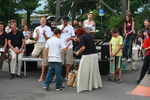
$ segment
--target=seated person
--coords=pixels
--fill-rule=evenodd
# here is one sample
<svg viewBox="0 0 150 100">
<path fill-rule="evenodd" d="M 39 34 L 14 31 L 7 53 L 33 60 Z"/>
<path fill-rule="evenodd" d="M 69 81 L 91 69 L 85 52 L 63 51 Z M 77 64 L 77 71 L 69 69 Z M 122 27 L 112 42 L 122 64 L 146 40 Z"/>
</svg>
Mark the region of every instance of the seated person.
<svg viewBox="0 0 150 100">
<path fill-rule="evenodd" d="M 6 52 L 5 52 L 7 44 L 7 38 L 6 40 L 7 33 L 5 33 L 4 29 L 4 25 L 1 21 L 0 23 L 0 55 L 1 53 L 0 58 L 0 70 L 2 68 L 3 62 L 5 58 Z"/>
<path fill-rule="evenodd" d="M 11 62 L 11 74 L 10 79 L 13 79 L 14 77 L 15 74 L 18 78 L 22 78 L 21 73 L 21 67 L 22 63 L 21 58 L 23 57 L 24 51 L 23 51 L 25 44 L 25 40 L 22 32 L 18 31 L 18 30 L 15 24 L 12 24 L 11 26 L 11 30 L 12 30 L 8 35 L 8 44 L 10 48 L 10 53 L 12 57 Z"/>
</svg>

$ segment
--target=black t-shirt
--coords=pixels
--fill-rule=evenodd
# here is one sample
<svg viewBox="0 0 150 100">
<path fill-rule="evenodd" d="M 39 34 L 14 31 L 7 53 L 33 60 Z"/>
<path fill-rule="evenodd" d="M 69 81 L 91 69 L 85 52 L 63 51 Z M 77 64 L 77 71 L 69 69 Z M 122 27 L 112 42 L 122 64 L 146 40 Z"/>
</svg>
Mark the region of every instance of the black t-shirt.
<svg viewBox="0 0 150 100">
<path fill-rule="evenodd" d="M 92 54 L 97 53 L 94 41 L 94 36 L 93 38 L 92 34 L 86 33 L 88 34 L 83 34 L 80 38 L 80 46 L 85 46 L 85 50 L 81 53 L 84 55 Z"/>
<path fill-rule="evenodd" d="M 4 33 L 0 35 L 0 46 L 4 46 L 5 44 L 5 40 L 7 36 L 7 33 Z"/>
<path fill-rule="evenodd" d="M 8 40 L 11 40 L 11 43 L 13 47 L 18 47 L 20 49 L 22 45 L 22 39 L 24 39 L 24 36 L 22 32 L 20 31 L 16 31 L 18 32 L 14 35 L 12 32 L 8 33 L 8 38 L 7 36 Z"/>
</svg>

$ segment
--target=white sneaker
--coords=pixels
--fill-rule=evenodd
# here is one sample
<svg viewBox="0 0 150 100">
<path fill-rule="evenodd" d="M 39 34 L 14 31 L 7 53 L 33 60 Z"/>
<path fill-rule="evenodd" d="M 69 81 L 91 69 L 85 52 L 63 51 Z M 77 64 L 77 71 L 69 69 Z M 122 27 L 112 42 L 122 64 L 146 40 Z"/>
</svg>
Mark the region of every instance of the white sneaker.
<svg viewBox="0 0 150 100">
<path fill-rule="evenodd" d="M 124 58 L 121 60 L 124 61 L 128 59 Z"/>
<path fill-rule="evenodd" d="M 129 57 L 128 62 L 131 62 L 131 58 L 130 59 Z"/>
</svg>

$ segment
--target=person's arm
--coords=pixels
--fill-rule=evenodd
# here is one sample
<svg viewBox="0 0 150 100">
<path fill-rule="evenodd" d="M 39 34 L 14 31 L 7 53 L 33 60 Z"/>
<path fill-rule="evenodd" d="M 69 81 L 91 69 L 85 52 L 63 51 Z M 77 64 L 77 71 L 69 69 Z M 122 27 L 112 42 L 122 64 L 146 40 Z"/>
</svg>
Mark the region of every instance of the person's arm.
<svg viewBox="0 0 150 100">
<path fill-rule="evenodd" d="M 87 24 L 87 20 L 84 20 L 83 22 L 83 26 L 85 26 Z"/>
<path fill-rule="evenodd" d="M 126 23 L 124 23 L 124 37 L 126 34 Z"/>
<path fill-rule="evenodd" d="M 76 52 L 74 53 L 77 55 L 81 54 L 85 49 L 85 46 L 81 46 L 83 47 L 79 47 L 81 48 Z"/>
<path fill-rule="evenodd" d="M 148 45 L 149 43 L 147 42 L 150 42 L 146 39 L 143 44 L 143 49 L 146 51 L 150 49 L 150 46 Z"/>
<path fill-rule="evenodd" d="M 48 56 L 49 48 L 45 48 L 45 55 L 47 60 L 48 60 Z"/>
<path fill-rule="evenodd" d="M 96 24 L 93 20 L 93 27 L 96 27 Z"/>
<path fill-rule="evenodd" d="M 141 46 L 140 44 L 141 48 L 143 44 L 143 38 L 141 41 Z"/>
<path fill-rule="evenodd" d="M 150 50 L 150 46 L 146 48 L 144 48 L 145 51 Z"/>
<path fill-rule="evenodd" d="M 75 32 L 73 27 L 71 27 L 70 30 L 71 30 L 70 35 L 71 33 L 71 37 L 67 39 L 67 42 L 70 42 L 68 41 L 73 40 L 74 42 L 75 38 Z"/>
<path fill-rule="evenodd" d="M 22 51 L 24 49 L 25 45 L 25 39 L 22 39 L 22 44 L 20 50 Z"/>
<path fill-rule="evenodd" d="M 70 41 L 68 45 L 66 46 L 68 47 L 66 47 L 62 50 L 66 52 L 69 48 L 69 47 L 71 44 L 71 43 Z"/>
<path fill-rule="evenodd" d="M 33 37 L 36 42 L 39 38 L 39 33 L 40 35 L 39 29 L 35 29 L 34 34 L 33 32 Z"/>
<path fill-rule="evenodd" d="M 114 53 L 114 56 L 116 56 L 118 52 L 122 49 L 123 45 L 121 43 Z"/>
<path fill-rule="evenodd" d="M 47 39 L 48 41 L 49 37 L 47 37 L 46 32 L 46 30 L 43 31 L 43 35 L 46 41 Z"/>
<path fill-rule="evenodd" d="M 73 36 L 67 39 L 67 42 L 71 41 L 69 40 L 75 41 L 77 39 Z"/>
<path fill-rule="evenodd" d="M 77 55 L 81 54 L 86 48 L 86 37 L 82 36 L 80 38 L 80 49 L 76 52 L 74 53 Z"/>
<path fill-rule="evenodd" d="M 116 56 L 121 49 L 122 49 L 123 45 L 123 39 L 120 35 L 119 42 L 119 46 L 118 47 L 113 54 L 113 56 Z"/>
<path fill-rule="evenodd" d="M 109 44 L 109 52 L 111 58 L 112 56 L 112 44 Z"/>
<path fill-rule="evenodd" d="M 6 49 L 7 45 L 7 39 L 5 39 L 4 51 Z"/>
<path fill-rule="evenodd" d="M 8 45 L 17 55 L 18 51 L 18 50 L 12 46 L 14 45 L 11 44 L 11 40 L 8 40 Z"/>
<path fill-rule="evenodd" d="M 134 22 L 132 22 L 132 30 L 131 31 L 127 33 L 127 35 L 132 33 L 133 31 L 134 33 Z"/>
</svg>

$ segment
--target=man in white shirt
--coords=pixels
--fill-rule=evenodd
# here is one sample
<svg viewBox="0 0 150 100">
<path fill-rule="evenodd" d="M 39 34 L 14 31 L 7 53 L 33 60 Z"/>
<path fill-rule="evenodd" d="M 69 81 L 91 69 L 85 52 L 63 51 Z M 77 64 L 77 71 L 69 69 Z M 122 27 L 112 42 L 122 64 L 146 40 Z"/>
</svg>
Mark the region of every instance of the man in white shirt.
<svg viewBox="0 0 150 100">
<path fill-rule="evenodd" d="M 62 40 L 60 38 L 61 34 L 61 30 L 57 28 L 57 29 L 54 30 L 54 36 L 47 40 L 45 47 L 46 57 L 48 61 L 48 66 L 49 66 L 47 74 L 45 79 L 44 84 L 43 83 L 45 89 L 48 89 L 50 84 L 51 84 L 52 81 L 55 73 L 56 76 L 56 90 L 61 90 L 62 88 L 62 78 L 61 73 L 62 65 L 61 61 L 62 63 L 61 54 L 61 50 L 66 51 L 67 51 L 67 50 L 71 44 L 71 42 L 66 46 Z"/>
<path fill-rule="evenodd" d="M 34 57 L 38 57 L 41 52 L 42 56 L 42 61 L 41 66 L 42 64 L 42 70 L 41 75 L 38 81 L 40 82 L 44 80 L 45 76 L 46 67 L 48 62 L 47 61 L 45 55 L 45 49 L 44 51 L 45 47 L 45 44 L 47 40 L 51 37 L 52 37 L 52 32 L 50 28 L 51 27 L 46 26 L 46 17 L 42 17 L 40 20 L 40 24 L 41 24 L 40 26 L 36 27 L 33 33 L 33 37 L 36 42 L 37 40 L 37 42 L 32 53 L 33 58 Z"/>
<path fill-rule="evenodd" d="M 74 38 L 73 38 L 75 35 L 74 28 L 70 25 L 68 24 L 69 18 L 68 16 L 64 16 L 62 19 L 62 25 L 58 26 L 58 28 L 62 30 L 61 38 L 62 40 L 65 44 L 67 46 L 70 41 L 71 43 L 71 45 L 67 51 L 67 52 L 62 51 L 61 56 L 62 54 L 62 64 L 66 66 L 66 79 L 68 79 L 68 75 L 70 71 L 70 68 L 73 63 L 73 52 L 72 47 L 73 49 L 72 40 L 74 40 Z"/>
</svg>

